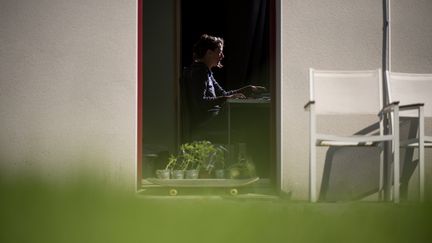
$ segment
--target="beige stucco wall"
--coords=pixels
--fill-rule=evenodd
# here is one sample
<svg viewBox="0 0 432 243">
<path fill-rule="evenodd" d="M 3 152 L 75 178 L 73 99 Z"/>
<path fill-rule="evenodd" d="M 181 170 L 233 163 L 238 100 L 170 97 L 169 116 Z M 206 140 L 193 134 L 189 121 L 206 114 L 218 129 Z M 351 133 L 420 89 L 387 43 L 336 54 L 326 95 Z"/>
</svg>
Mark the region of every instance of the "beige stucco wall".
<svg viewBox="0 0 432 243">
<path fill-rule="evenodd" d="M 392 0 L 391 5 L 392 15 L 391 13 L 392 25 L 391 31 L 392 33 L 392 58 L 391 67 L 392 71 L 401 72 L 423 72 L 432 73 L 432 67 L 432 1 L 424 0 Z"/>
<path fill-rule="evenodd" d="M 303 110 L 303 105 L 308 101 L 308 68 L 327 69 L 373 69 L 382 67 L 383 9 L 383 2 L 374 0 L 357 1 L 336 0 L 324 1 L 302 0 L 282 0 L 281 14 L 282 18 L 282 31 L 281 47 L 282 51 L 281 110 L 282 117 L 281 126 L 282 151 L 281 155 L 283 167 L 282 176 L 282 188 L 287 191 L 291 191 L 294 199 L 308 199 L 308 113 Z M 391 4 L 392 8 L 393 29 L 392 36 L 392 70 L 396 71 L 419 72 L 432 72 L 432 46 L 431 38 L 432 18 L 429 13 L 432 8 L 432 2 L 421 0 L 393 0 Z M 355 120 L 354 125 L 346 126 L 342 123 L 336 125 L 346 132 L 358 130 L 368 125 L 368 118 L 361 122 Z M 322 169 L 324 160 L 325 149 L 318 155 L 318 182 L 321 182 Z M 339 120 L 329 120 L 328 125 Z"/>
<path fill-rule="evenodd" d="M 50 1 L 46 0 L 29 1 L 23 0 L 0 0 L 0 156 L 1 170 L 12 176 L 14 171 L 27 170 L 36 171 L 46 178 L 60 178 L 82 165 L 113 181 L 135 178 L 136 144 L 136 121 L 137 45 L 137 3 L 133 0 L 79 0 L 75 1 L 63 0 Z"/>
</svg>

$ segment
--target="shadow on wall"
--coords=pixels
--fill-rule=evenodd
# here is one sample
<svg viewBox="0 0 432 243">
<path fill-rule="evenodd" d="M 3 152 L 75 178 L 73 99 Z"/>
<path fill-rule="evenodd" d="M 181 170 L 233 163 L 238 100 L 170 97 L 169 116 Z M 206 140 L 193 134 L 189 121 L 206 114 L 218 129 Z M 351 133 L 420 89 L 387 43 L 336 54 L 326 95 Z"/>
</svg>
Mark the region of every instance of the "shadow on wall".
<svg viewBox="0 0 432 243">
<path fill-rule="evenodd" d="M 379 188 L 380 166 L 380 157 L 383 147 L 378 145 L 377 147 L 330 147 L 327 152 L 326 157 L 321 187 L 320 196 L 320 201 L 342 201 L 357 200 L 371 195 L 378 192 Z M 408 196 L 408 185 L 411 177 L 417 166 L 417 161 L 414 156 L 414 148 L 400 149 L 401 173 L 401 196 L 406 199 Z M 401 118 L 401 122 L 400 135 L 402 139 L 415 137 L 417 133 L 418 123 L 415 118 Z M 374 131 L 379 132 L 379 124 L 376 123 L 361 130 L 356 134 L 364 134 L 373 133 Z"/>
</svg>

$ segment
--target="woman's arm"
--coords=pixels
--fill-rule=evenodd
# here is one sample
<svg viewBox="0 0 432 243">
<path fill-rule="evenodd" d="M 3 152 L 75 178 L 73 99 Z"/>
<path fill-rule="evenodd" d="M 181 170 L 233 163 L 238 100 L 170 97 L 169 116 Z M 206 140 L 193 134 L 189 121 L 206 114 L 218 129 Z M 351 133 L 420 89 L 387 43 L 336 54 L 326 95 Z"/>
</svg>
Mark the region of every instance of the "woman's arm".
<svg viewBox="0 0 432 243">
<path fill-rule="evenodd" d="M 233 90 L 226 92 L 227 95 L 234 94 L 236 94 L 241 93 L 249 96 L 250 95 L 256 93 L 265 92 L 266 90 L 266 88 L 261 86 L 249 85 L 248 85 L 241 88 L 234 90 Z"/>
<path fill-rule="evenodd" d="M 196 105 L 202 109 L 208 109 L 216 105 L 220 105 L 224 103 L 228 97 L 222 93 L 219 95 L 218 87 L 214 83 L 216 96 L 209 95 L 210 91 L 207 85 L 209 81 L 208 69 L 205 67 L 201 68 L 194 68 L 191 73 L 191 87 L 193 99 Z"/>
</svg>

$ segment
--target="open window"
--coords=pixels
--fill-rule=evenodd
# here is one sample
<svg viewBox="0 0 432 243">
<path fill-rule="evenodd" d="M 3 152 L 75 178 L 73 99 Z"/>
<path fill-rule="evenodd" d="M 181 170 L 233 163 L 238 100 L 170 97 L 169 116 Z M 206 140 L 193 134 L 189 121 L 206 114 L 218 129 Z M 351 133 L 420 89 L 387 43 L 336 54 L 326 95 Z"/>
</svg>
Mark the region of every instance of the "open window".
<svg viewBox="0 0 432 243">
<path fill-rule="evenodd" d="M 224 60 L 224 68 L 215 71 L 215 76 L 219 83 L 228 91 L 249 84 L 266 86 L 269 99 L 265 105 L 252 103 L 231 105 L 231 128 L 239 130 L 246 136 L 247 150 L 256 166 L 258 176 L 266 181 L 268 185 L 275 186 L 278 179 L 278 168 L 276 156 L 276 77 L 276 55 L 276 0 L 241 0 L 237 1 L 221 0 L 203 1 L 182 0 L 178 1 L 140 1 L 142 14 L 141 27 L 139 55 L 141 55 L 141 85 L 139 85 L 139 117 L 141 117 L 138 140 L 139 151 L 138 160 L 138 186 L 143 178 L 154 176 L 154 171 L 164 159 L 154 162 L 155 150 L 160 158 L 175 151 L 182 142 L 179 80 L 183 68 L 192 63 L 192 46 L 201 34 L 205 33 L 221 37 L 225 39 Z M 233 145 L 245 141 L 234 135 L 230 138 Z"/>
<path fill-rule="evenodd" d="M 227 142 L 234 147 L 239 144 L 246 144 L 248 154 L 256 166 L 257 174 L 260 178 L 265 178 L 272 182 L 276 180 L 275 137 L 275 108 L 274 104 L 275 96 L 275 66 L 276 60 L 275 48 L 276 44 L 275 27 L 276 19 L 275 0 L 245 0 L 233 1 L 227 0 L 201 1 L 181 0 L 177 6 L 178 15 L 179 65 L 178 69 L 182 70 L 192 63 L 192 47 L 202 34 L 208 34 L 224 38 L 225 42 L 223 68 L 214 70 L 215 77 L 225 90 L 236 89 L 249 84 L 262 86 L 266 87 L 268 92 L 259 98 L 270 98 L 265 102 L 261 99 L 256 102 L 252 100 L 248 102 L 235 102 L 227 105 L 222 109 L 229 109 L 227 135 Z M 179 128 L 183 127 L 182 110 L 179 108 Z M 178 140 L 181 144 L 183 135 L 180 131 Z M 236 132 L 231 134 L 231 130 Z"/>
</svg>

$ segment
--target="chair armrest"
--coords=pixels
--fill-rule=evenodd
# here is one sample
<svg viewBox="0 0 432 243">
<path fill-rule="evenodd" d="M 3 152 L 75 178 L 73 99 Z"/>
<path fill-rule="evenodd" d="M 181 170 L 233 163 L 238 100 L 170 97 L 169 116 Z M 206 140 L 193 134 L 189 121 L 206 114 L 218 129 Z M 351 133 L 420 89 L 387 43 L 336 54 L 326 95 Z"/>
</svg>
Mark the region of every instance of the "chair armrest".
<svg viewBox="0 0 432 243">
<path fill-rule="evenodd" d="M 310 110 L 309 109 L 310 106 L 315 104 L 315 101 L 311 100 L 313 101 L 310 101 L 304 105 L 304 109 L 306 110 Z"/>
<path fill-rule="evenodd" d="M 405 110 L 409 110 L 418 109 L 420 107 L 424 106 L 424 103 L 415 103 L 411 104 L 403 105 L 399 106 L 399 110 L 401 111 Z"/>
<path fill-rule="evenodd" d="M 381 111 L 378 114 L 378 116 L 382 116 L 386 113 L 392 112 L 393 111 L 395 107 L 399 106 L 399 101 L 394 101 L 396 102 L 393 102 L 383 107 Z"/>
</svg>

